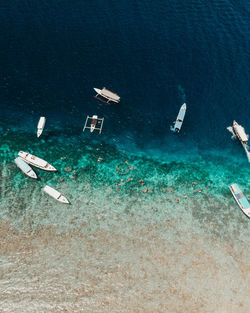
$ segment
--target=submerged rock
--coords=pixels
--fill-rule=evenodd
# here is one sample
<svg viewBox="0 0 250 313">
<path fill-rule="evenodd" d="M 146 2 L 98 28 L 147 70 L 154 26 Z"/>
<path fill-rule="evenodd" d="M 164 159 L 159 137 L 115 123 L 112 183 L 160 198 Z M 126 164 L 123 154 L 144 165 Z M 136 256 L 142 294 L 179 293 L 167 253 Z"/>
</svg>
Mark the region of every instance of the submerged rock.
<svg viewBox="0 0 250 313">
<path fill-rule="evenodd" d="M 73 170 L 71 166 L 67 166 L 69 167 L 65 167 L 64 170 L 65 171 L 69 173 L 69 172 L 73 172 L 71 171 Z"/>
</svg>

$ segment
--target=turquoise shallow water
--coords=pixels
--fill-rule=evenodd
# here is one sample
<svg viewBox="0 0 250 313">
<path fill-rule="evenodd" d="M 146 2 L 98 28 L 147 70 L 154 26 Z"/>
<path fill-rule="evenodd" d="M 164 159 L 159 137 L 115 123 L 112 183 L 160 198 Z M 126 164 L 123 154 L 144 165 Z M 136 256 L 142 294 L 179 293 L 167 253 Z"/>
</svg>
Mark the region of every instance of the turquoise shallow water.
<svg viewBox="0 0 250 313">
<path fill-rule="evenodd" d="M 143 204 L 154 203 L 155 199 L 160 200 L 160 204 L 155 213 L 149 210 L 147 214 L 153 218 L 177 213 L 171 208 L 184 207 L 189 207 L 188 214 L 201 223 L 211 220 L 219 224 L 223 218 L 232 224 L 235 219 L 230 220 L 230 216 L 244 220 L 245 216 L 237 208 L 229 191 L 228 186 L 233 182 L 239 183 L 248 198 L 249 178 L 249 170 L 247 161 L 244 157 L 236 158 L 230 155 L 230 151 L 216 150 L 202 151 L 197 149 L 191 150 L 184 154 L 177 151 L 159 152 L 154 146 L 143 151 L 132 149 L 128 152 L 120 148 L 121 144 L 116 145 L 101 139 L 93 139 L 82 136 L 61 135 L 60 137 L 54 136 L 39 140 L 31 133 L 8 131 L 4 137 L 4 142 L 1 146 L 1 180 L 2 204 L 1 214 L 2 218 L 9 218 L 14 224 L 22 226 L 22 224 L 29 214 L 33 215 L 33 227 L 43 224 L 50 223 L 56 208 L 60 208 L 60 214 L 67 214 L 63 218 L 57 220 L 58 226 L 65 223 L 65 218 L 73 213 L 78 214 L 83 214 L 83 219 L 86 219 L 86 209 L 89 210 L 89 204 L 97 209 L 129 214 L 133 209 L 139 214 L 145 214 Z M 25 177 L 15 166 L 13 161 L 19 150 L 27 151 L 47 160 L 58 169 L 59 173 L 50 173 L 36 170 L 40 181 L 33 181 Z M 71 202 L 71 207 L 66 207 L 48 198 L 41 190 L 46 183 L 62 192 Z M 81 223 L 81 218 L 77 217 L 77 224 Z M 52 210 L 48 210 L 50 206 L 54 206 Z M 47 207 L 46 214 L 43 208 Z M 186 214 L 184 210 L 181 214 Z"/>
<path fill-rule="evenodd" d="M 141 150 L 132 147 L 126 151 L 122 148 L 122 139 L 116 144 L 104 137 L 89 138 L 64 134 L 60 136 L 45 136 L 39 141 L 32 132 L 5 130 L 0 149 L 1 190 L 0 216 L 1 220 L 1 263 L 0 302 L 5 312 L 39 312 L 43 311 L 58 312 L 65 310 L 72 312 L 82 312 L 82 306 L 86 306 L 83 312 L 186 312 L 200 311 L 201 306 L 207 312 L 246 312 L 249 277 L 249 221 L 237 206 L 228 188 L 229 183 L 237 182 L 249 198 L 249 170 L 246 158 L 236 158 L 225 150 L 201 151 L 197 148 L 181 154 L 158 149 L 153 145 Z M 13 162 L 15 156 L 21 148 L 47 160 L 58 169 L 59 173 L 48 173 L 38 170 L 39 181 L 34 181 L 23 175 Z M 60 204 L 42 192 L 45 183 L 55 187 L 70 200 L 71 206 Z"/>
</svg>

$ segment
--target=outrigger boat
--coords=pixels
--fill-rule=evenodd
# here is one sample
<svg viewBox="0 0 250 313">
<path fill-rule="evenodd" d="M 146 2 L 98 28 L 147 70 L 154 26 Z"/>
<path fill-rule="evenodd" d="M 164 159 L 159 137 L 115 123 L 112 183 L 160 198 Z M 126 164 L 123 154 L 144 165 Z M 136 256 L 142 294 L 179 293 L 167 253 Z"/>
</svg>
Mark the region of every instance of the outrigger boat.
<svg viewBox="0 0 250 313">
<path fill-rule="evenodd" d="M 118 103 L 120 102 L 120 96 L 104 87 L 102 89 L 94 88 L 97 94 L 93 97 L 99 100 L 108 104 L 109 104 L 110 101 Z M 97 97 L 100 96 L 108 100 L 109 101 L 102 100 L 104 99 Z"/>
<path fill-rule="evenodd" d="M 21 169 L 24 174 L 31 178 L 36 179 L 37 179 L 37 175 L 36 174 L 30 166 L 19 157 L 17 157 L 14 161 L 17 166 Z"/>
<path fill-rule="evenodd" d="M 242 192 L 238 185 L 234 183 L 229 186 L 229 190 L 230 189 L 232 193 L 234 198 L 241 209 L 250 219 L 250 205 L 247 199 Z"/>
<path fill-rule="evenodd" d="M 176 121 L 174 122 L 174 126 L 170 126 L 171 131 L 176 132 L 178 133 L 180 130 L 182 126 L 183 122 L 186 112 L 186 103 L 184 103 L 181 107 L 178 114 Z"/>
<path fill-rule="evenodd" d="M 245 151 L 249 162 L 250 162 L 250 152 L 247 150 L 249 149 L 248 144 L 248 140 L 249 136 L 246 134 L 245 129 L 234 120 L 233 123 L 233 127 L 230 126 L 226 128 L 233 134 L 232 139 L 236 137 L 237 136 L 243 147 Z"/>
<path fill-rule="evenodd" d="M 55 189 L 47 185 L 43 188 L 44 193 L 45 192 L 58 201 L 66 204 L 69 204 L 69 201 L 59 192 Z"/>
<path fill-rule="evenodd" d="M 57 169 L 51 165 L 46 161 L 29 153 L 23 151 L 19 151 L 18 155 L 21 159 L 27 163 L 43 170 L 50 171 L 57 171 Z"/>
<path fill-rule="evenodd" d="M 43 131 L 45 125 L 46 119 L 45 117 L 40 117 L 37 127 L 37 137 L 39 138 Z"/>
<path fill-rule="evenodd" d="M 87 116 L 84 126 L 83 131 L 84 132 L 86 128 L 90 129 L 90 132 L 93 132 L 95 130 L 99 130 L 99 134 L 101 134 L 104 120 L 104 118 L 98 118 L 98 116 L 96 115 L 91 116 L 93 117 Z M 91 121 L 90 126 L 87 126 L 89 118 Z"/>
</svg>

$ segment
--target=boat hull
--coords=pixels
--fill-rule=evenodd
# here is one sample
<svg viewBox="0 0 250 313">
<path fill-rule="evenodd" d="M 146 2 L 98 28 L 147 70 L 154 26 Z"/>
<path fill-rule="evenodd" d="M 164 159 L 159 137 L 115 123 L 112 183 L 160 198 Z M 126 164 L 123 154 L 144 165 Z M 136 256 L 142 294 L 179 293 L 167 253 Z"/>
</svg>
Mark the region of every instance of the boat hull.
<svg viewBox="0 0 250 313">
<path fill-rule="evenodd" d="M 33 169 L 25 162 L 19 157 L 17 157 L 14 161 L 17 166 L 24 174 L 33 179 L 37 179 L 37 176 Z"/>
<path fill-rule="evenodd" d="M 66 204 L 70 204 L 70 203 L 67 199 L 66 197 L 65 197 L 59 192 L 55 189 L 47 185 L 43 188 L 43 191 L 49 195 L 56 200 L 62 203 Z"/>
<path fill-rule="evenodd" d="M 120 101 L 120 96 L 104 87 L 102 90 L 97 88 L 93 88 L 97 94 L 108 100 L 107 102 L 102 99 L 97 97 L 96 95 L 95 98 L 99 100 L 107 103 L 108 105 L 110 101 L 117 103 L 121 102 Z"/>
<path fill-rule="evenodd" d="M 101 94 L 101 89 L 96 88 L 92 88 L 96 91 L 97 94 Z"/>
<path fill-rule="evenodd" d="M 36 167 L 46 171 L 50 171 L 54 172 L 58 170 L 57 169 L 46 161 L 26 152 L 22 151 L 19 151 L 18 156 L 24 161 L 29 164 Z"/>
<path fill-rule="evenodd" d="M 43 131 L 45 125 L 46 119 L 45 117 L 40 117 L 37 127 L 37 137 L 39 138 L 41 135 Z"/>
<path fill-rule="evenodd" d="M 92 117 L 92 121 L 90 127 L 90 132 L 93 132 L 95 129 L 97 122 L 98 116 L 97 115 L 93 115 Z"/>
<path fill-rule="evenodd" d="M 238 138 L 242 143 L 247 144 L 248 142 L 248 137 L 245 132 L 244 128 L 235 121 L 233 121 L 233 127 L 236 134 Z"/>
<path fill-rule="evenodd" d="M 231 184 L 229 187 L 230 190 L 234 198 L 241 210 L 242 210 L 244 214 L 250 218 L 250 205 L 247 199 L 242 192 L 237 184 Z"/>
<path fill-rule="evenodd" d="M 179 132 L 181 129 L 184 119 L 186 112 L 186 103 L 184 103 L 181 107 L 179 111 L 178 115 L 175 122 L 174 121 L 174 126 L 171 126 L 171 130 L 175 132 Z"/>
</svg>

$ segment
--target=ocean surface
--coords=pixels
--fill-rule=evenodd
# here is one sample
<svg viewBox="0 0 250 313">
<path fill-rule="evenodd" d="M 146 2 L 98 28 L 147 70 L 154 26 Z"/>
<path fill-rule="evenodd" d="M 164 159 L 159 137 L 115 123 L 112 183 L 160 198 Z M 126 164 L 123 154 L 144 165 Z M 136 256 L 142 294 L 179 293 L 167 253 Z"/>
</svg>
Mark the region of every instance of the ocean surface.
<svg viewBox="0 0 250 313">
<path fill-rule="evenodd" d="M 37 312 L 116 312 L 168 312 L 245 313 L 249 311 L 250 271 L 250 220 L 242 212 L 234 200 L 227 186 L 236 182 L 250 201 L 250 167 L 243 148 L 237 139 L 232 140 L 227 128 L 236 120 L 250 135 L 249 108 L 250 76 L 250 6 L 247 0 L 201 0 L 117 1 L 16 0 L 0 2 L 0 131 L 0 311 L 4 313 Z M 35 169 L 39 179 L 33 182 L 14 165 L 14 159 L 21 149 L 46 160 L 58 169 L 57 174 Z M 95 99 L 93 87 L 100 88 L 104 86 L 119 94 L 121 98 L 120 103 L 107 105 Z M 101 135 L 82 130 L 87 114 L 105 118 Z M 188 104 L 183 126 L 179 134 L 171 133 L 170 128 L 184 102 Z M 60 204 L 41 190 L 47 184 L 55 188 L 70 200 L 70 205 Z M 35 134 L 40 115 L 47 118 L 43 135 L 38 139 Z"/>
</svg>

